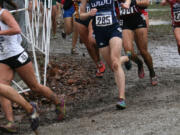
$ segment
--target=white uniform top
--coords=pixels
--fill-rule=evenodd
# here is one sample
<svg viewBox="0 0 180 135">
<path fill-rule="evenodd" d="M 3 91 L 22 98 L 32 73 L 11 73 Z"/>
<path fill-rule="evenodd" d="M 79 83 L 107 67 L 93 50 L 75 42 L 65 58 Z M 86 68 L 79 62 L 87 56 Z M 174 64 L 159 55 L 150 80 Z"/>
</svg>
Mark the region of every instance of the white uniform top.
<svg viewBox="0 0 180 135">
<path fill-rule="evenodd" d="M 14 35 L 0 35 L 0 60 L 4 60 L 8 58 L 12 57 L 19 54 L 24 51 L 24 47 L 23 49 L 21 45 L 22 39 L 20 34 L 16 34 Z M 9 26 L 2 22 L 1 18 L 0 21 L 0 30 L 8 30 L 9 28 Z M 1 9 L 0 12 L 0 19 L 3 12 L 6 9 Z"/>
</svg>

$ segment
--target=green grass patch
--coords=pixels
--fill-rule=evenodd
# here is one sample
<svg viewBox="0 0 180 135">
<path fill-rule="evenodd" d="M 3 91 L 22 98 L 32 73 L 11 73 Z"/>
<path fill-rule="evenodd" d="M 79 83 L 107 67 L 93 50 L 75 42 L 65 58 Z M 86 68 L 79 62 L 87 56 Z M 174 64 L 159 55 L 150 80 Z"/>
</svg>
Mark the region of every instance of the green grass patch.
<svg viewBox="0 0 180 135">
<path fill-rule="evenodd" d="M 164 6 L 163 6 L 159 4 L 155 4 L 153 1 L 153 4 L 149 4 L 148 9 L 167 9 L 171 7 L 168 5 L 168 4 Z"/>
<path fill-rule="evenodd" d="M 169 20 L 170 22 L 171 18 L 171 12 L 169 11 L 150 11 L 148 12 L 149 14 L 149 19 L 163 20 Z"/>
</svg>

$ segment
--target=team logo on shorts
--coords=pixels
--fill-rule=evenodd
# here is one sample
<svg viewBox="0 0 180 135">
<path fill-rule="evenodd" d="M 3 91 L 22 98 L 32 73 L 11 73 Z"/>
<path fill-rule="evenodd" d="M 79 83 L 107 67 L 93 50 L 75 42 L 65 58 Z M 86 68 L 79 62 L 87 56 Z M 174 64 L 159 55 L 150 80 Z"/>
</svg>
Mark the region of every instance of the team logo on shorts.
<svg viewBox="0 0 180 135">
<path fill-rule="evenodd" d="M 105 44 L 101 42 L 101 43 L 98 44 L 101 46 L 103 46 Z"/>
<path fill-rule="evenodd" d="M 116 29 L 120 32 L 122 32 L 122 29 L 119 27 Z"/>
</svg>

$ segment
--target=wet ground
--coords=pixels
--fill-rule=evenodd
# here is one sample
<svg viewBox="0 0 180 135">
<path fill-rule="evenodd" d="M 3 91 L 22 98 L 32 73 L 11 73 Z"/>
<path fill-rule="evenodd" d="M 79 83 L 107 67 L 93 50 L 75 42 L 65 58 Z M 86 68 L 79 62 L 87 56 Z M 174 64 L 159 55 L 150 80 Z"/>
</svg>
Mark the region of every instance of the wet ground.
<svg viewBox="0 0 180 135">
<path fill-rule="evenodd" d="M 145 68 L 145 79 L 139 79 L 137 73 L 137 67 L 134 63 L 132 70 L 128 71 L 125 70 L 126 78 L 126 95 L 127 109 L 122 111 L 116 110 L 115 106 L 118 92 L 113 78 L 113 74 L 107 69 L 102 79 L 95 78 L 95 67 L 88 55 L 86 50 L 83 45 L 78 45 L 78 55 L 70 55 L 71 41 L 69 37 L 67 40 L 62 40 L 59 30 L 58 35 L 59 38 L 51 41 L 51 60 L 56 63 L 61 71 L 63 71 L 61 75 L 55 82 L 51 83 L 52 81 L 50 77 L 48 84 L 57 94 L 66 94 L 67 104 L 67 118 L 62 122 L 57 122 L 55 118 L 54 107 L 48 103 L 49 101 L 32 97 L 28 100 L 32 99 L 40 103 L 41 111 L 41 122 L 39 130 L 39 135 L 179 135 L 180 133 L 180 88 L 180 57 L 177 52 L 175 39 L 172 33 L 169 35 L 159 35 L 156 33 L 150 33 L 150 35 L 157 34 L 156 38 L 149 36 L 149 51 L 152 55 L 155 69 L 159 82 L 157 86 L 153 87 L 150 83 L 149 75 L 146 65 Z M 19 123 L 19 135 L 26 135 L 33 134 L 29 128 L 28 118 L 22 120 L 22 111 L 18 112 L 16 110 L 16 118 Z M 84 52 L 86 56 L 82 56 Z"/>
</svg>

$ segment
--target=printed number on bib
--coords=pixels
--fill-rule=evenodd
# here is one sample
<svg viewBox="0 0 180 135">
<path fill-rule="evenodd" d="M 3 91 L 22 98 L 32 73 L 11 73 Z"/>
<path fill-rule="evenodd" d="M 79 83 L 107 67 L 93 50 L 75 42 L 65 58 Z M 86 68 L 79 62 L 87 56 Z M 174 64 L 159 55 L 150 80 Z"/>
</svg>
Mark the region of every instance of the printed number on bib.
<svg viewBox="0 0 180 135">
<path fill-rule="evenodd" d="M 176 11 L 178 12 L 174 12 L 174 21 L 176 22 L 180 22 L 180 11 Z"/>
<path fill-rule="evenodd" d="M 112 25 L 112 15 L 103 15 L 99 16 L 96 16 L 96 26 L 105 26 Z"/>
<path fill-rule="evenodd" d="M 23 64 L 24 63 L 26 62 L 28 58 L 28 54 L 25 52 L 24 52 L 18 57 L 18 61 Z"/>
</svg>

